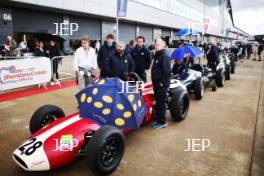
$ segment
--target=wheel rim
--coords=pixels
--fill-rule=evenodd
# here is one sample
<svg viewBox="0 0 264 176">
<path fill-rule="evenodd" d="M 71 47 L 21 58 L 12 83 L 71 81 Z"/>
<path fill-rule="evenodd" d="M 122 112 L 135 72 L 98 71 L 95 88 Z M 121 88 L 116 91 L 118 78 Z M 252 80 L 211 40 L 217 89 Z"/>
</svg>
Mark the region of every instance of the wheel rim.
<svg viewBox="0 0 264 176">
<path fill-rule="evenodd" d="M 113 162 L 114 164 L 115 162 L 118 158 L 120 151 L 120 144 L 118 140 L 114 138 L 112 138 L 106 142 L 103 147 L 103 150 L 101 152 L 101 159 L 103 166 L 108 167 L 112 166 Z"/>
<path fill-rule="evenodd" d="M 205 84 L 201 83 L 202 84 L 201 87 L 201 95 L 203 98 L 204 92 L 204 85 Z"/>
<path fill-rule="evenodd" d="M 43 119 L 41 123 L 41 127 L 43 127 L 49 124 L 58 118 L 57 117 L 57 116 L 53 114 L 49 114 L 47 115 L 43 118 Z"/>
<path fill-rule="evenodd" d="M 188 97 L 186 96 L 185 95 L 181 101 L 179 109 L 180 111 L 180 113 L 183 117 L 186 112 L 188 105 Z"/>
<path fill-rule="evenodd" d="M 222 76 L 222 85 L 224 85 L 225 79 L 225 75 L 223 71 Z"/>
</svg>

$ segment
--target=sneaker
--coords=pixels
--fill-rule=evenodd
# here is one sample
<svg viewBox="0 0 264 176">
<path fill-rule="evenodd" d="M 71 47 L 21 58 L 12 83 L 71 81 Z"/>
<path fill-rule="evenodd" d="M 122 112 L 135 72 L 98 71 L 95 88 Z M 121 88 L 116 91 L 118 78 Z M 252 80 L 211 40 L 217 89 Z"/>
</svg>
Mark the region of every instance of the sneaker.
<svg viewBox="0 0 264 176">
<path fill-rule="evenodd" d="M 50 83 L 51 86 L 54 86 L 55 84 L 54 80 L 53 82 L 52 80 Z"/>
<path fill-rule="evenodd" d="M 55 82 L 55 85 L 60 85 L 60 83 L 57 79 Z"/>
<path fill-rule="evenodd" d="M 167 127 L 167 123 L 163 124 L 157 123 L 152 127 L 155 129 L 159 129 Z"/>
</svg>

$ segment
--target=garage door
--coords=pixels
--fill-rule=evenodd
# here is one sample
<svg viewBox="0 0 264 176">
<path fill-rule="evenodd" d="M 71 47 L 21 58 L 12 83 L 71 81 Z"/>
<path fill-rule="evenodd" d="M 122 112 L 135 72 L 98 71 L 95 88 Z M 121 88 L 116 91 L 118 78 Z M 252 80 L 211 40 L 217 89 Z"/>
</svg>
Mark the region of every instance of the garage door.
<svg viewBox="0 0 264 176">
<path fill-rule="evenodd" d="M 61 23 L 62 21 L 62 15 L 48 12 L 42 12 L 30 10 L 20 9 L 14 9 L 13 12 L 13 20 L 14 32 L 34 32 L 45 33 L 49 33 L 51 34 L 56 32 L 56 28 L 54 24 L 52 23 Z"/>
<path fill-rule="evenodd" d="M 148 45 L 152 43 L 153 41 L 153 27 L 145 26 L 138 25 L 140 26 L 138 26 L 139 30 L 139 34 L 140 36 L 144 36 L 146 40 L 146 44 L 148 44 Z"/>
<path fill-rule="evenodd" d="M 69 23 L 77 23 L 79 27 L 77 31 L 73 33 L 73 35 L 69 37 L 72 39 L 78 39 L 82 37 L 83 35 L 87 35 L 89 36 L 91 40 L 101 40 L 101 22 L 100 20 L 87 18 L 81 17 L 75 17 L 71 16 L 69 21 L 71 22 Z"/>
<path fill-rule="evenodd" d="M 108 34 L 112 34 L 115 35 L 116 38 L 115 32 L 115 29 L 116 23 L 111 21 L 102 21 L 102 39 L 104 40 Z"/>
<path fill-rule="evenodd" d="M 13 18 L 11 9 L 9 8 L 0 7 L 0 30 L 1 28 L 0 37 L 0 44 L 5 42 L 7 36 L 12 36 L 13 32 L 13 24 L 12 20 Z"/>
<path fill-rule="evenodd" d="M 162 37 L 171 37 L 171 30 L 169 29 L 162 28 Z"/>
<path fill-rule="evenodd" d="M 135 39 L 136 35 L 135 37 L 136 33 L 136 26 L 134 25 L 122 23 L 120 23 L 119 26 L 119 40 L 121 41 L 125 41 L 123 42 L 129 43 L 129 41 Z"/>
</svg>

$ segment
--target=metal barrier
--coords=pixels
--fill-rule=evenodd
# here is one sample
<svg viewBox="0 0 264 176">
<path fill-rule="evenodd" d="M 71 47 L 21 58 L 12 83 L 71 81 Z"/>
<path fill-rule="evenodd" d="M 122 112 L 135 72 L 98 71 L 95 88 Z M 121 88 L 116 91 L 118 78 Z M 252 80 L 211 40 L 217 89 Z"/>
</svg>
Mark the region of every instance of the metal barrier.
<svg viewBox="0 0 264 176">
<path fill-rule="evenodd" d="M 59 82 L 63 80 L 70 79 L 74 79 L 76 78 L 76 74 L 73 68 L 74 62 L 74 56 L 72 55 L 68 56 L 56 56 L 51 59 L 52 71 L 52 80 L 55 81 L 59 81 Z"/>
</svg>

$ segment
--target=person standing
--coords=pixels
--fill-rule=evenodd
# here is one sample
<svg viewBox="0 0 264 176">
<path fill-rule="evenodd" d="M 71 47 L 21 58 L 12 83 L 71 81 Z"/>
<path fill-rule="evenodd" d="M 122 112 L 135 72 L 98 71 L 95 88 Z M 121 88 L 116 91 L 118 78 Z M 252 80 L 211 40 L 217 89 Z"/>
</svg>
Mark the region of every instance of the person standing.
<svg viewBox="0 0 264 176">
<path fill-rule="evenodd" d="M 253 61 L 256 61 L 257 60 L 258 50 L 258 44 L 254 43 L 252 47 Z"/>
<path fill-rule="evenodd" d="M 123 42 L 119 42 L 117 45 L 117 47 L 114 53 L 111 53 L 106 60 L 105 66 L 106 72 L 106 77 L 118 77 L 121 79 L 125 81 L 127 79 L 125 79 L 128 74 L 134 71 L 135 64 L 130 54 L 126 52 L 125 51 L 125 43 Z"/>
<path fill-rule="evenodd" d="M 246 47 L 247 59 L 250 59 L 251 58 L 252 50 L 252 46 L 249 42 Z"/>
<path fill-rule="evenodd" d="M 10 36 L 8 36 L 7 39 L 6 45 L 8 49 L 8 54 L 6 55 L 11 56 L 17 56 L 17 44 L 15 40 Z"/>
<path fill-rule="evenodd" d="M 216 68 L 219 62 L 219 55 L 217 54 L 216 47 L 213 45 L 209 45 L 208 48 L 206 57 L 208 62 L 208 66 L 213 70 L 216 71 Z"/>
<path fill-rule="evenodd" d="M 136 41 L 135 40 L 131 40 L 129 44 L 127 45 L 125 51 L 126 49 L 126 52 L 130 54 L 132 57 L 132 53 L 133 51 L 136 46 Z"/>
<path fill-rule="evenodd" d="M 88 36 L 83 36 L 81 39 L 81 47 L 78 48 L 75 53 L 74 58 L 74 70 L 76 73 L 77 78 L 77 82 L 79 89 L 82 89 L 93 82 L 93 78 L 95 74 L 94 74 L 96 69 L 98 68 L 96 55 L 95 48 L 94 50 L 91 46 L 90 48 L 90 40 Z"/>
<path fill-rule="evenodd" d="M 258 52 L 258 57 L 260 62 L 262 60 L 261 55 L 261 54 L 263 50 L 263 43 L 261 42 L 259 43 Z"/>
<path fill-rule="evenodd" d="M 44 50 L 44 44 L 41 40 L 40 42 L 39 40 L 38 45 L 34 53 L 34 56 L 43 57 L 47 57 L 47 54 Z"/>
<path fill-rule="evenodd" d="M 114 35 L 112 34 L 108 34 L 106 38 L 106 41 L 100 49 L 98 53 L 97 60 L 98 65 L 100 70 L 100 77 L 105 77 L 106 75 L 105 65 L 106 59 L 109 55 L 115 51 L 116 47 L 114 41 Z"/>
<path fill-rule="evenodd" d="M 133 49 L 132 54 L 133 59 L 135 63 L 135 71 L 144 82 L 147 82 L 146 69 L 147 71 L 150 67 L 151 63 L 151 55 L 149 49 L 145 47 L 145 38 L 142 36 L 138 36 L 136 39 L 137 44 L 135 48 Z"/>
<path fill-rule="evenodd" d="M 170 58 L 164 48 L 165 48 L 165 43 L 162 39 L 158 39 L 156 42 L 155 47 L 155 51 L 152 68 L 151 69 L 151 75 L 152 83 L 154 91 L 154 97 L 156 101 L 155 108 L 155 110 L 157 118 L 157 122 L 153 127 L 154 129 L 158 129 L 163 128 L 167 126 L 166 119 L 166 102 L 167 94 L 170 82 L 171 71 Z"/>
<path fill-rule="evenodd" d="M 56 41 L 52 39 L 51 41 L 50 39 L 50 45 L 47 52 L 51 61 L 52 61 L 53 74 L 52 75 L 51 85 L 58 84 L 59 84 L 58 79 L 59 79 L 58 68 L 58 64 L 61 59 L 61 58 L 58 57 L 61 56 L 61 53 L 57 45 Z M 55 75 L 55 80 L 54 78 Z"/>
</svg>

